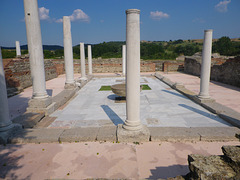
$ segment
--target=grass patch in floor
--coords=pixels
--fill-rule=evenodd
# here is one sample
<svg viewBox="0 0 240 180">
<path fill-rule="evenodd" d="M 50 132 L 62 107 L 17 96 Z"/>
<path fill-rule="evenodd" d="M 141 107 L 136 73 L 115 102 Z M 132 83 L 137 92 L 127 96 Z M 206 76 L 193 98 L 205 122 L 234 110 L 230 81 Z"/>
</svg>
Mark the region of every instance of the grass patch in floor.
<svg viewBox="0 0 240 180">
<path fill-rule="evenodd" d="M 146 85 L 142 85 L 143 87 L 142 91 L 143 90 L 151 90 L 151 88 L 149 86 L 145 84 Z"/>
<path fill-rule="evenodd" d="M 101 91 L 111 91 L 111 86 L 100 86 L 102 87 L 98 90 Z M 141 86 L 143 86 L 143 89 L 141 90 L 151 90 L 151 88 L 147 85 L 146 84 Z"/>
<path fill-rule="evenodd" d="M 98 90 L 101 91 L 111 91 L 111 86 L 100 86 L 102 87 Z"/>
</svg>

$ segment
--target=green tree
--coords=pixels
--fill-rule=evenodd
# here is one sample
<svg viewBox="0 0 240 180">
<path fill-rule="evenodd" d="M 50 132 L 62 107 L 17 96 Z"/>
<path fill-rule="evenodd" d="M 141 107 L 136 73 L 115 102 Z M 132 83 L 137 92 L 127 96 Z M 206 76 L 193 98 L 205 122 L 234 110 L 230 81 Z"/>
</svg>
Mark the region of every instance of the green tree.
<svg viewBox="0 0 240 180">
<path fill-rule="evenodd" d="M 225 36 L 223 37 L 222 37 L 216 41 L 213 45 L 213 51 L 216 52 L 221 53 L 219 54 L 229 56 L 233 55 L 235 50 L 232 42 L 230 38 Z"/>
</svg>

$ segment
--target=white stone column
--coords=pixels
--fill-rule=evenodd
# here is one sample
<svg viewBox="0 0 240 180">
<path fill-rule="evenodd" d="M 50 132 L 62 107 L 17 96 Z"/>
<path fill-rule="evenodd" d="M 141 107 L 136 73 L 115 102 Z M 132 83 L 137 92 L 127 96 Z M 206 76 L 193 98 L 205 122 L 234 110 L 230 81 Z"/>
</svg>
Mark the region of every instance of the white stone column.
<svg viewBox="0 0 240 180">
<path fill-rule="evenodd" d="M 125 76 L 126 72 L 126 45 L 123 45 L 122 48 L 122 75 Z"/>
<path fill-rule="evenodd" d="M 209 93 L 210 72 L 211 70 L 211 62 L 212 44 L 212 30 L 205 30 L 204 33 L 204 38 L 202 54 L 201 72 L 200 88 L 200 92 L 198 96 L 201 99 L 206 99 L 210 98 Z"/>
<path fill-rule="evenodd" d="M 3 65 L 1 50 L 1 46 L 0 48 L 0 132 L 6 131 L 13 127 L 12 122 L 9 117 L 9 109 L 8 104 L 7 93 L 5 79 L 5 75 Z"/>
<path fill-rule="evenodd" d="M 68 16 L 63 16 L 63 24 L 64 42 L 64 55 L 65 69 L 66 75 L 65 88 L 71 88 L 75 87 L 74 75 L 73 64 L 73 54 L 72 43 L 71 28 L 70 17 Z"/>
<path fill-rule="evenodd" d="M 142 129 L 142 125 L 140 119 L 140 22 L 140 10 L 136 9 L 129 9 L 125 11 L 127 16 L 126 23 L 126 36 L 127 64 L 126 87 L 126 112 L 127 118 L 124 125 L 123 126 L 124 129 L 131 130 L 138 130 Z"/>
<path fill-rule="evenodd" d="M 80 51 L 81 65 L 81 78 L 82 80 L 86 80 L 87 78 L 86 79 L 85 65 L 85 54 L 84 43 L 80 43 Z"/>
<path fill-rule="evenodd" d="M 89 73 L 87 74 L 91 75 L 92 73 L 92 54 L 91 45 L 88 45 L 88 59 Z"/>
<path fill-rule="evenodd" d="M 18 41 L 16 41 L 16 57 L 20 57 L 21 55 L 20 42 Z"/>
<path fill-rule="evenodd" d="M 47 98 L 48 96 L 46 90 L 45 80 L 44 61 L 43 54 L 42 41 L 40 23 L 39 15 L 38 4 L 37 0 L 24 0 L 25 18 L 26 28 L 27 34 L 28 48 L 30 59 L 30 63 L 31 73 L 33 85 L 33 98 Z"/>
</svg>

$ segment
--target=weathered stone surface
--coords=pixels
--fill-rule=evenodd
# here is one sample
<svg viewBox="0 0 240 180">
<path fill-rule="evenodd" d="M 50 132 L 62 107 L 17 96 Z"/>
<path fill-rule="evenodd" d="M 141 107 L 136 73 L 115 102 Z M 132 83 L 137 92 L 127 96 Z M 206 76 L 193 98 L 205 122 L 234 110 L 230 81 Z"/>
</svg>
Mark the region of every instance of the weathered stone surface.
<svg viewBox="0 0 240 180">
<path fill-rule="evenodd" d="M 200 139 L 200 137 L 198 133 L 194 131 L 195 130 L 191 128 L 179 127 L 149 127 L 149 129 L 151 137 L 151 141 L 164 141 L 175 142 L 192 141 L 199 141 Z"/>
<path fill-rule="evenodd" d="M 237 140 L 235 136 L 236 133 L 240 131 L 238 128 L 234 127 L 195 127 L 190 129 L 192 129 L 192 130 L 200 135 L 200 141 L 222 141 Z"/>
<path fill-rule="evenodd" d="M 64 142 L 75 142 L 92 141 L 96 141 L 97 139 L 97 135 L 99 131 L 99 128 L 93 127 L 90 127 L 86 128 L 81 128 L 65 129 L 64 131 L 61 135 L 59 139 L 59 141 Z"/>
<path fill-rule="evenodd" d="M 97 136 L 97 140 L 100 141 L 116 141 L 117 139 L 116 135 L 117 133 L 117 127 L 115 126 L 103 126 L 101 127 L 100 128 Z"/>
<path fill-rule="evenodd" d="M 191 178 L 196 179 L 212 180 L 213 179 L 235 179 L 237 175 L 234 171 L 224 160 L 223 156 L 210 156 L 206 157 L 201 155 L 190 155 L 188 156 L 189 168 L 191 172 Z"/>
<path fill-rule="evenodd" d="M 236 172 L 238 173 L 240 179 L 240 146 L 224 146 L 223 145 L 222 150 L 224 154 L 229 160 L 229 164 L 235 171 Z"/>
<path fill-rule="evenodd" d="M 122 142 L 145 142 L 149 141 L 150 137 L 150 133 L 147 127 L 143 125 L 143 128 L 142 129 L 138 131 L 134 131 L 126 130 L 122 127 L 122 124 L 119 124 L 117 130 L 117 141 Z"/>
<path fill-rule="evenodd" d="M 44 119 L 45 114 L 43 113 L 27 113 L 27 112 L 23 114 L 12 120 L 13 123 L 17 123 L 21 124 L 24 128 L 33 128 L 43 117 Z"/>
<path fill-rule="evenodd" d="M 11 124 L 13 125 L 12 128 L 6 131 L 4 131 L 0 132 L 0 144 L 6 144 L 10 142 L 9 139 L 9 138 L 13 136 L 16 131 L 22 130 L 22 125 L 18 124 Z"/>
<path fill-rule="evenodd" d="M 9 137 L 9 142 L 12 143 L 47 143 L 58 142 L 59 138 L 59 137 L 63 132 L 65 130 L 61 129 L 23 129 L 25 130 L 17 131 L 10 139 Z"/>
<path fill-rule="evenodd" d="M 52 97 L 50 97 L 46 98 L 30 99 L 28 103 L 29 107 L 32 108 L 45 108 L 49 106 L 52 102 Z"/>
<path fill-rule="evenodd" d="M 55 102 L 55 106 L 54 108 L 55 110 L 59 108 L 59 107 L 63 105 L 73 97 L 79 89 L 80 88 L 76 87 L 73 89 L 66 89 L 60 92 L 60 93 L 53 97 L 53 102 Z"/>
<path fill-rule="evenodd" d="M 49 115 L 55 111 L 55 102 L 54 102 L 45 108 L 33 108 L 29 107 L 27 108 L 27 112 L 40 113 L 45 113 L 45 115 Z"/>
</svg>

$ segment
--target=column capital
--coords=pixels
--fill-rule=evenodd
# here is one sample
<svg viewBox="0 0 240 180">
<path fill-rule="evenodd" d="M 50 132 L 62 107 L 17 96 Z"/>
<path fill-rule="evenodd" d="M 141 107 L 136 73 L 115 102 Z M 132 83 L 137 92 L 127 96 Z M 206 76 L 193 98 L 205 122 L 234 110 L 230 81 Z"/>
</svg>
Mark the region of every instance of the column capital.
<svg viewBox="0 0 240 180">
<path fill-rule="evenodd" d="M 138 9 L 128 9 L 127 11 L 126 9 L 126 14 L 140 14 L 140 10 Z"/>
<path fill-rule="evenodd" d="M 209 30 L 204 30 L 204 32 L 213 32 L 213 30 L 211 29 L 207 29 Z"/>
</svg>

